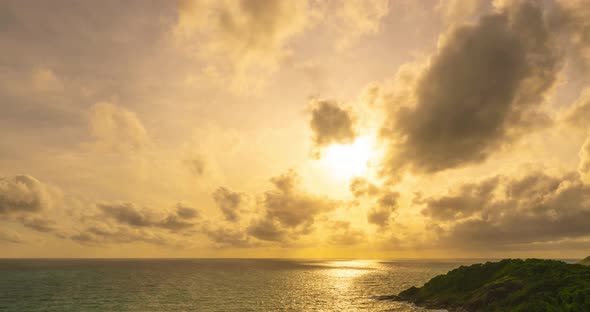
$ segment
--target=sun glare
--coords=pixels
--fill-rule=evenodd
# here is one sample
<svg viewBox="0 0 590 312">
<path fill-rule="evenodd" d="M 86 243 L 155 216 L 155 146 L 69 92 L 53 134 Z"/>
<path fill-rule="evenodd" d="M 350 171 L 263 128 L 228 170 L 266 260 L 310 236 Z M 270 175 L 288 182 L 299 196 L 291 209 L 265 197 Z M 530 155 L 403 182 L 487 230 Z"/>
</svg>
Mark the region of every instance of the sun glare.
<svg viewBox="0 0 590 312">
<path fill-rule="evenodd" d="M 328 146 L 321 160 L 338 176 L 344 178 L 361 175 L 367 171 L 369 161 L 373 155 L 373 145 L 369 137 L 360 137 L 353 143 L 348 145 L 336 144 Z"/>
</svg>

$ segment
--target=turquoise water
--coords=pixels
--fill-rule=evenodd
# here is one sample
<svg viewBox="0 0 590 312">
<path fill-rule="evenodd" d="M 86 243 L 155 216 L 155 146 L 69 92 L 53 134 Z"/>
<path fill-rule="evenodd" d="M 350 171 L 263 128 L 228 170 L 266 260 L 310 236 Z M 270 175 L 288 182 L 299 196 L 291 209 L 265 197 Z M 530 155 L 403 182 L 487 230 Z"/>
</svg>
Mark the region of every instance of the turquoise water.
<svg viewBox="0 0 590 312">
<path fill-rule="evenodd" d="M 376 300 L 374 296 L 394 294 L 413 285 L 420 285 L 434 276 L 445 272 L 460 265 L 481 262 L 477 260 L 444 261 L 309 260 L 229 259 L 140 259 L 28 260 L 0 260 L 0 311 L 219 311 L 425 311 L 407 304 Z"/>
</svg>

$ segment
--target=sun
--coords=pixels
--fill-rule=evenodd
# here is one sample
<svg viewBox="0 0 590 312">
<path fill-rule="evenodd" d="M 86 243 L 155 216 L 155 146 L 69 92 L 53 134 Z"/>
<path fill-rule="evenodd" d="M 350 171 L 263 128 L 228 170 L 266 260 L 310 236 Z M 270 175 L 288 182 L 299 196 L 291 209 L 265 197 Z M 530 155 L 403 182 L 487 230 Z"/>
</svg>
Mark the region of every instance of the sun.
<svg viewBox="0 0 590 312">
<path fill-rule="evenodd" d="M 322 162 L 331 169 L 334 174 L 342 178 L 350 178 L 350 177 L 363 175 L 368 170 L 368 164 L 374 153 L 373 145 L 369 137 L 365 136 L 357 138 L 352 144 L 345 145 L 343 144 L 334 144 L 327 147 L 322 158 Z"/>
</svg>

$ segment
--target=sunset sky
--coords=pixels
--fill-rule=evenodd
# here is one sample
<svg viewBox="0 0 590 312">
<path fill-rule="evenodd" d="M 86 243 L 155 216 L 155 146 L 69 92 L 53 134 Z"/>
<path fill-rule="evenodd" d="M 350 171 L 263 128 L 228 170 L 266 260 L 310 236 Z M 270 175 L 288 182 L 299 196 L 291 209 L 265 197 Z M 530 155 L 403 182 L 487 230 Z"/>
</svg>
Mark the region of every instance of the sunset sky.
<svg viewBox="0 0 590 312">
<path fill-rule="evenodd" d="M 590 255 L 590 3 L 586 0 L 523 1 L 451 0 L 347 0 L 57 1 L 14 1 L 0 1 L 0 257 L 354 257 L 358 258 L 455 257 L 580 257 Z"/>
</svg>

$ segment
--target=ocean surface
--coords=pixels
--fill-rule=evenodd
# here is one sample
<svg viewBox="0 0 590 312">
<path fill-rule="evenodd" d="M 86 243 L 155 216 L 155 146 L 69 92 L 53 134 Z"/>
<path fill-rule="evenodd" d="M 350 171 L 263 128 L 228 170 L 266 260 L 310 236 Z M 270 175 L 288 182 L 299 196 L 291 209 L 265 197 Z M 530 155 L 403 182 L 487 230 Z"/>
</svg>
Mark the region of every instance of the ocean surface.
<svg viewBox="0 0 590 312">
<path fill-rule="evenodd" d="M 155 311 L 428 311 L 405 303 L 376 300 L 375 296 L 396 294 L 400 291 L 414 285 L 420 286 L 431 278 L 461 265 L 483 262 L 480 260 L 390 260 L 386 261 L 368 260 L 309 260 L 231 259 L 88 259 L 81 260 L 62 259 L 17 259 L 11 260 L 0 260 L 0 311 L 136 311 L 140 312 Z"/>
</svg>

